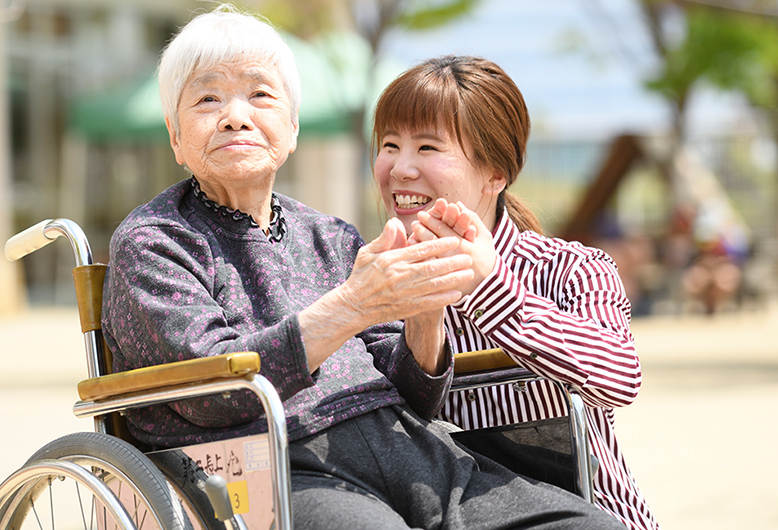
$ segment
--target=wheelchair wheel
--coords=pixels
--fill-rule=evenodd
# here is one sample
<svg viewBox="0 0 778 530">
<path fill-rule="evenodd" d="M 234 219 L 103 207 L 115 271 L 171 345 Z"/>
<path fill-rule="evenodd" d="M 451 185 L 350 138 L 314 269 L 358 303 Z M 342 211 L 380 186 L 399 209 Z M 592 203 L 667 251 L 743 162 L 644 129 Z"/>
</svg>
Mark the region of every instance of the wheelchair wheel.
<svg viewBox="0 0 778 530">
<path fill-rule="evenodd" d="M 226 530 L 225 524 L 216 518 L 213 507 L 205 491 L 205 483 L 208 476 L 183 450 L 168 450 L 159 452 L 153 452 L 146 455 L 164 475 L 179 497 L 194 528 L 198 530 Z"/>
<path fill-rule="evenodd" d="M 190 530 L 191 526 L 178 500 L 162 474 L 143 453 L 128 443 L 112 436 L 91 432 L 67 435 L 51 442 L 32 455 L 22 470 L 52 461 L 65 461 L 84 468 L 106 485 L 121 503 L 138 530 L 154 529 Z M 93 529 L 125 528 L 125 526 L 113 518 L 99 495 L 82 482 L 53 473 L 46 475 L 33 477 L 18 486 L 14 492 L 0 499 L 0 521 L 5 521 L 6 528 L 23 529 L 74 528 Z"/>
</svg>

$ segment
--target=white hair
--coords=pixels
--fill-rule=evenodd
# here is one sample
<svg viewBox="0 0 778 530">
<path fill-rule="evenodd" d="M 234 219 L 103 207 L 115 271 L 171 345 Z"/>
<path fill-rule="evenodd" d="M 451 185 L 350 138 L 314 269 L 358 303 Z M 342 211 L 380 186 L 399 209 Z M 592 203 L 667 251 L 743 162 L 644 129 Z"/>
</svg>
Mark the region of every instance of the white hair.
<svg viewBox="0 0 778 530">
<path fill-rule="evenodd" d="M 230 4 L 223 4 L 213 11 L 199 15 L 186 24 L 167 46 L 162 54 L 158 69 L 159 88 L 163 113 L 179 132 L 177 107 L 185 84 L 195 70 L 206 70 L 219 64 L 236 60 L 254 59 L 275 65 L 280 75 L 290 101 L 293 121 L 296 125 L 301 98 L 301 89 L 298 70 L 291 50 L 282 37 L 269 22 L 258 17 L 240 12 Z"/>
</svg>

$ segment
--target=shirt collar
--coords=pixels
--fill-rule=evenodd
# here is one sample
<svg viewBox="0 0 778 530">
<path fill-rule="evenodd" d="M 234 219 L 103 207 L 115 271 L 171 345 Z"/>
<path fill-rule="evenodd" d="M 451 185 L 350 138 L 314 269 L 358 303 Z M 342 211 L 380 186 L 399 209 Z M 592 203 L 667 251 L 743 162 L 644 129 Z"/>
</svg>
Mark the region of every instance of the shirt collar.
<svg viewBox="0 0 778 530">
<path fill-rule="evenodd" d="M 238 223 L 243 222 L 248 222 L 252 228 L 258 228 L 259 226 L 250 214 L 247 214 L 237 209 L 232 209 L 224 205 L 220 205 L 207 197 L 201 189 L 198 180 L 193 176 L 190 180 L 195 197 L 209 209 L 219 214 L 225 218 L 229 218 Z M 265 233 L 271 242 L 280 242 L 283 238 L 286 232 L 286 221 L 283 215 L 283 210 L 279 200 L 274 192 L 271 198 L 271 214 L 270 225 Z"/>
<path fill-rule="evenodd" d="M 505 259 L 510 256 L 512 250 L 515 246 L 521 232 L 509 215 L 507 209 L 503 208 L 492 233 L 495 249 L 501 258 Z"/>
</svg>

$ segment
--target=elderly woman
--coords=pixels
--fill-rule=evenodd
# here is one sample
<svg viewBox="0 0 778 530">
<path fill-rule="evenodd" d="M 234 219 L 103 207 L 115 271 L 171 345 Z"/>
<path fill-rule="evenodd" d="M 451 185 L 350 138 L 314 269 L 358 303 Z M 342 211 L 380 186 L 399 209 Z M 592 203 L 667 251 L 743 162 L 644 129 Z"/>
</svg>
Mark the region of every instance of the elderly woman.
<svg viewBox="0 0 778 530">
<path fill-rule="evenodd" d="M 110 268 L 105 285 L 104 332 L 119 370 L 241 350 L 258 351 L 264 372 L 284 401 L 289 436 L 295 528 L 612 528 L 618 524 L 581 500 L 548 486 L 534 485 L 489 460 L 469 455 L 429 419 L 440 410 L 450 384 L 453 358 L 443 331 L 443 307 L 459 299 L 459 286 L 472 278 L 469 256 L 446 257 L 459 242 L 454 237 L 408 246 L 401 223 L 390 221 L 379 238 L 365 245 L 354 227 L 272 191 L 276 172 L 296 146 L 300 85 L 290 49 L 267 23 L 225 7 L 199 16 L 183 28 L 163 53 L 158 73 L 164 111 L 175 158 L 193 174 L 133 211 L 116 230 L 111 242 Z M 267 429 L 258 402 L 246 394 L 186 401 L 127 413 L 132 434 L 153 447 L 168 447 L 263 432 Z"/>
</svg>

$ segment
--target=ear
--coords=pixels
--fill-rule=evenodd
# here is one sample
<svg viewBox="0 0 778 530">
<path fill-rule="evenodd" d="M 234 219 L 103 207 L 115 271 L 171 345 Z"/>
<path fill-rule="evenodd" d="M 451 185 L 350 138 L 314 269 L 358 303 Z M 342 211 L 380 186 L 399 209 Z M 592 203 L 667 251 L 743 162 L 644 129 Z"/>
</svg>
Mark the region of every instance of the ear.
<svg viewBox="0 0 778 530">
<path fill-rule="evenodd" d="M 483 191 L 484 195 L 498 196 L 506 187 L 507 181 L 500 171 L 494 169 L 484 183 Z"/>
<path fill-rule="evenodd" d="M 299 111 L 298 114 L 297 119 L 293 121 L 293 127 L 292 138 L 291 140 L 289 154 L 293 153 L 296 150 L 298 137 L 300 128 L 299 121 Z"/>
<path fill-rule="evenodd" d="M 175 128 L 168 117 L 165 117 L 165 122 L 168 132 L 170 140 L 170 145 L 174 152 L 176 160 L 179 165 L 183 165 L 184 163 L 183 157 L 181 151 L 181 146 L 179 141 L 178 134 L 175 129 Z"/>
</svg>

